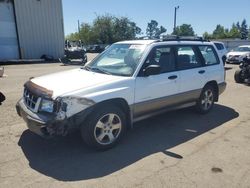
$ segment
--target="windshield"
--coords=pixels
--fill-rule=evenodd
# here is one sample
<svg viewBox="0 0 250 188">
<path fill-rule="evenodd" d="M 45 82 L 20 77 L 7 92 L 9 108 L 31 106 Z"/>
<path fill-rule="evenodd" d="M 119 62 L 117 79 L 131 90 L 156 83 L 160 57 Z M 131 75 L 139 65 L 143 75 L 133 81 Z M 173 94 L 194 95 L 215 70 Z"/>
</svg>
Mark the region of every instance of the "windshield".
<svg viewBox="0 0 250 188">
<path fill-rule="evenodd" d="M 234 49 L 233 50 L 233 51 L 240 52 L 250 52 L 250 47 L 238 47 Z"/>
<path fill-rule="evenodd" d="M 95 59 L 86 65 L 85 68 L 90 71 L 98 72 L 102 73 L 107 74 L 122 76 L 132 76 L 136 69 L 140 61 L 144 51 L 145 51 L 146 45 L 124 44 L 113 44 L 104 52 Z"/>
</svg>

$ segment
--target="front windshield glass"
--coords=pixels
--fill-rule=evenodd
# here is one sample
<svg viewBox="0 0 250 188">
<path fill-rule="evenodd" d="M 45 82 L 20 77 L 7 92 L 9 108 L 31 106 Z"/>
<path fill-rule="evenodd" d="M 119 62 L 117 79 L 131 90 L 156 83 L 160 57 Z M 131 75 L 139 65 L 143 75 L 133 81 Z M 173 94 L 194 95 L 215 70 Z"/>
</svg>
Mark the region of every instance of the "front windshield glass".
<svg viewBox="0 0 250 188">
<path fill-rule="evenodd" d="M 249 52 L 250 51 L 250 47 L 238 47 L 236 48 L 232 51 L 241 52 Z"/>
<path fill-rule="evenodd" d="M 124 44 L 113 44 L 103 53 L 91 62 L 86 65 L 85 68 L 90 71 L 100 72 L 101 73 L 114 75 L 123 76 L 132 76 L 136 69 L 140 61 L 144 51 L 145 51 L 146 45 Z"/>
</svg>

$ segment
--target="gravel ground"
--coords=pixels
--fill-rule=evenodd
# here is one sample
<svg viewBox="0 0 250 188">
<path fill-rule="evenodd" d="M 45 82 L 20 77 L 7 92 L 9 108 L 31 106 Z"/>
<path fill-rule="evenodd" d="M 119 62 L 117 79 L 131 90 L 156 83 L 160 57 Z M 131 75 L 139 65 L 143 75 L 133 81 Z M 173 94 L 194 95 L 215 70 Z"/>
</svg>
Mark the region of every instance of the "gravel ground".
<svg viewBox="0 0 250 188">
<path fill-rule="evenodd" d="M 118 146 L 106 152 L 97 152 L 90 150 L 83 144 L 79 133 L 75 133 L 66 137 L 49 140 L 45 140 L 27 130 L 25 123 L 15 112 L 15 104 L 22 95 L 23 85 L 29 78 L 50 73 L 76 68 L 76 66 L 63 66 L 57 62 L 49 64 L 39 64 L 11 65 L 5 66 L 5 77 L 0 79 L 0 90 L 6 95 L 7 99 L 0 108 L 0 187 L 89 187 L 107 187 L 111 188 L 128 187 L 227 187 L 250 187 L 250 87 L 242 84 L 234 84 L 233 75 L 237 65 L 227 65 L 227 80 L 228 86 L 225 92 L 221 96 L 220 101 L 215 106 L 212 112 L 206 115 L 198 115 L 191 109 L 185 109 L 168 113 L 137 123 L 134 129 L 128 132 L 126 136 Z"/>
</svg>

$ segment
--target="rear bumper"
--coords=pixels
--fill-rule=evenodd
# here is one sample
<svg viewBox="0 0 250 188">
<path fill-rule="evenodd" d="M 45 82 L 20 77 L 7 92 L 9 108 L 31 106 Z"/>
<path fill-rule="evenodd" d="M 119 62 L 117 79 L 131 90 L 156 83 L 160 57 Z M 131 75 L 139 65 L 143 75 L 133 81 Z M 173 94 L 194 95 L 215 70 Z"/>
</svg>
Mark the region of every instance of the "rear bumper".
<svg viewBox="0 0 250 188">
<path fill-rule="evenodd" d="M 225 91 L 227 84 L 228 83 L 224 82 L 219 84 L 218 83 L 219 95 L 223 93 Z"/>
</svg>

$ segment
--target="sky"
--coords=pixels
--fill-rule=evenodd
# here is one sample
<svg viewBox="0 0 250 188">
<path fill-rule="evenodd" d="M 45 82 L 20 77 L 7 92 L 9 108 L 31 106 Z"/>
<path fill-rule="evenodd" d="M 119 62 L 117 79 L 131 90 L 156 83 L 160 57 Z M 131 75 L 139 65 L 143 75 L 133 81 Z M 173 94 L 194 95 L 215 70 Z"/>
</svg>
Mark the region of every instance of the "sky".
<svg viewBox="0 0 250 188">
<path fill-rule="evenodd" d="M 206 31 L 210 33 L 215 29 L 217 24 L 221 24 L 226 28 L 231 28 L 232 23 L 241 22 L 245 18 L 249 27 L 250 23 L 250 0 L 173 0 L 62 0 L 63 4 L 64 23 L 65 35 L 72 33 L 77 31 L 77 23 L 78 19 L 82 23 L 92 23 L 95 18 L 99 15 L 109 14 L 118 17 L 127 17 L 134 22 L 140 27 L 145 36 L 147 25 L 151 20 L 156 20 L 161 25 L 167 29 L 167 33 L 171 33 L 173 31 L 174 19 L 174 11 L 175 7 L 179 6 L 177 13 L 177 26 L 185 23 L 187 24 L 191 24 L 196 34 L 201 35 Z"/>
</svg>

